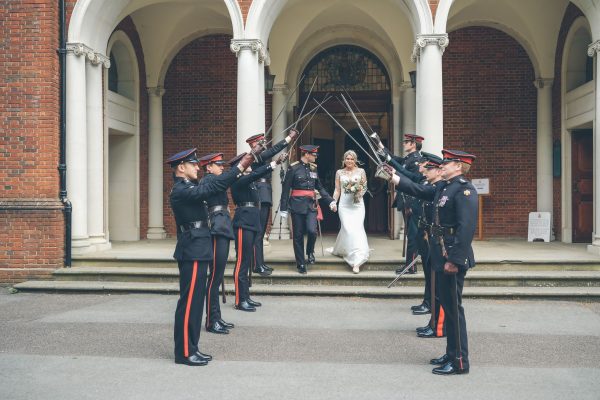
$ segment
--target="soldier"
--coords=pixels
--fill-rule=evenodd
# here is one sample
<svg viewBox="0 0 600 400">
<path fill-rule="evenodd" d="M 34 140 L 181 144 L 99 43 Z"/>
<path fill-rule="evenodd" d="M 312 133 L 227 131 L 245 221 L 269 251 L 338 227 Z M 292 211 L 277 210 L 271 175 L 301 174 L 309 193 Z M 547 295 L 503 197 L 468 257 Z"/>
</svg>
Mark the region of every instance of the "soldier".
<svg viewBox="0 0 600 400">
<path fill-rule="evenodd" d="M 234 328 L 234 324 L 226 322 L 222 319 L 219 300 L 219 288 L 222 284 L 230 246 L 230 241 L 234 239 L 233 228 L 228 208 L 229 202 L 226 190 L 222 190 L 210 196 L 205 200 L 212 239 L 213 261 L 210 267 L 211 274 L 207 284 L 206 319 L 205 325 L 208 332 L 219 334 L 228 334 L 230 329 Z M 227 174 L 223 174 L 224 166 L 223 153 L 213 153 L 200 158 L 200 166 L 204 168 L 205 174 L 200 182 L 200 186 L 209 185 L 213 182 L 227 179 Z"/>
<path fill-rule="evenodd" d="M 462 290 L 467 270 L 475 266 L 475 262 L 472 247 L 472 240 L 476 229 L 478 208 L 477 193 L 474 187 L 464 176 L 470 168 L 475 156 L 461 151 L 443 150 L 444 159 L 441 167 L 443 183 L 434 186 L 416 184 L 409 179 L 394 174 L 391 166 L 384 167 L 392 182 L 397 185 L 400 191 L 433 202 L 433 223 L 430 229 L 431 237 L 431 261 L 433 269 L 444 271 L 440 275 L 439 290 L 442 306 L 446 313 L 447 340 L 446 353 L 440 357 L 429 361 L 432 365 L 440 365 L 431 371 L 440 375 L 463 374 L 469 373 L 468 344 L 466 322 L 462 305 Z"/>
<path fill-rule="evenodd" d="M 269 219 L 270 212 L 272 205 L 272 190 L 270 176 L 265 176 L 258 179 L 255 184 L 258 190 L 260 207 L 260 217 L 261 229 L 256 236 L 255 249 L 255 259 L 253 271 L 263 276 L 270 275 L 272 269 L 265 264 L 264 259 L 263 241 Z M 281 151 L 299 135 L 298 130 L 291 128 L 288 136 L 270 148 L 263 151 L 257 158 L 258 160 L 252 165 L 252 169 L 256 170 L 267 162 L 274 156 Z M 262 132 L 247 139 L 246 141 L 252 149 L 258 144 L 264 143 L 265 135 Z"/>
<path fill-rule="evenodd" d="M 402 212 L 405 224 L 405 240 L 407 241 L 405 259 L 407 264 L 413 261 L 418 256 L 417 229 L 417 223 L 418 215 L 413 215 L 420 212 L 420 205 L 416 199 L 397 190 L 395 199 L 392 204 L 392 208 L 396 207 L 398 211 Z M 424 138 L 421 136 L 413 134 L 404 134 L 403 144 L 405 157 L 394 157 L 394 159 L 410 172 L 419 175 L 419 164 L 424 161 L 420 152 Z M 412 274 L 417 273 L 416 264 L 407 272 Z M 399 273 L 405 268 L 401 266 L 395 271 Z"/>
<path fill-rule="evenodd" d="M 436 286 L 436 281 L 439 282 L 441 278 L 438 275 L 444 272 L 433 270 L 429 253 L 430 242 L 431 240 L 429 232 L 433 219 L 433 203 L 429 201 L 423 200 L 421 217 L 418 223 L 419 232 L 418 237 L 424 242 L 425 248 L 420 249 L 420 251 L 425 278 L 425 287 L 423 304 L 426 304 L 431 311 L 431 317 L 428 325 L 417 328 L 417 336 L 423 338 L 438 337 L 442 337 L 446 336 L 445 312 L 440 303 L 439 285 Z M 427 161 L 422 166 L 422 172 L 426 179 L 428 184 L 434 187 L 442 180 L 440 167 L 442 162 L 442 158 L 429 153 L 421 152 Z M 419 314 L 419 310 L 413 310 L 413 314 Z"/>
<path fill-rule="evenodd" d="M 318 153 L 319 146 L 309 145 L 300 146 L 301 154 L 301 160 L 291 164 L 287 170 L 282 189 L 280 204 L 281 218 L 288 218 L 288 208 L 292 212 L 293 235 L 294 250 L 298 273 L 307 274 L 306 263 L 315 264 L 314 249 L 317 237 L 317 218 L 320 211 L 316 195 L 316 191 L 326 201 L 332 211 L 337 212 L 336 202 L 323 188 L 317 174 L 317 167 L 315 163 Z M 304 254 L 304 233 L 307 233 L 306 260 Z"/>
<path fill-rule="evenodd" d="M 175 154 L 166 161 L 174 171 L 174 185 L 170 194 L 170 201 L 177 227 L 177 243 L 173 257 L 178 261 L 180 290 L 180 294 L 175 313 L 174 333 L 175 351 L 175 363 L 196 366 L 206 365 L 213 357 L 200 352 L 198 345 L 200 334 L 208 267 L 213 258 L 206 208 L 202 203 L 210 196 L 227 189 L 255 159 L 252 155 L 245 155 L 236 168 L 224 174 L 224 178 L 199 186 L 197 183 L 199 166 L 195 148 Z"/>
<path fill-rule="evenodd" d="M 233 221 L 237 251 L 236 264 L 234 272 L 235 292 L 235 308 L 242 311 L 254 312 L 262 304 L 251 299 L 249 292 L 249 272 L 255 258 L 255 240 L 261 229 L 259 193 L 255 181 L 265 176 L 273 171 L 277 165 L 287 158 L 287 154 L 282 154 L 277 160 L 261 166 L 253 172 L 250 167 L 244 175 L 232 185 L 231 190 L 232 197 L 237 207 Z M 243 155 L 236 157 L 229 162 L 232 168 L 242 159 Z"/>
</svg>

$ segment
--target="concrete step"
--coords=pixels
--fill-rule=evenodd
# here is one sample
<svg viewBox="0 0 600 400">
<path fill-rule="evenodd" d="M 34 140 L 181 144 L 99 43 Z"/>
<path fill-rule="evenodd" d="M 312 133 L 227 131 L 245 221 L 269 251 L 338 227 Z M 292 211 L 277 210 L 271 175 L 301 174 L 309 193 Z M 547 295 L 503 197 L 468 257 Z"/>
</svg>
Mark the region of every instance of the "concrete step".
<svg viewBox="0 0 600 400">
<path fill-rule="evenodd" d="M 490 271 L 474 269 L 468 273 L 465 282 L 465 286 L 482 287 L 492 286 L 521 287 L 600 287 L 600 271 Z M 347 286 L 386 286 L 394 279 L 395 275 L 392 271 L 365 271 L 355 275 L 350 271 L 324 270 L 318 269 L 309 271 L 308 275 L 301 275 L 294 271 L 284 269 L 274 271 L 272 275 L 265 277 L 254 274 L 252 280 L 258 284 L 272 285 Z M 73 267 L 56 270 L 53 274 L 56 280 L 65 281 L 138 282 L 156 283 L 163 282 L 178 282 L 178 269 L 168 267 L 158 268 L 124 267 Z M 424 283 L 424 277 L 422 273 L 411 275 L 405 275 L 395 285 L 400 286 L 417 286 L 422 287 Z M 233 269 L 225 269 L 225 280 L 228 285 L 232 283 Z"/>
<path fill-rule="evenodd" d="M 476 269 L 480 271 L 521 271 L 525 270 L 550 271 L 600 271 L 600 262 L 586 260 L 582 261 L 558 262 L 550 260 L 526 261 L 512 260 L 490 259 L 488 260 L 478 260 Z M 139 268 L 170 268 L 177 269 L 177 263 L 171 258 L 116 257 L 90 258 L 80 258 L 72 262 L 72 267 L 116 267 Z M 393 271 L 404 263 L 403 259 L 373 259 L 361 267 L 361 271 Z M 311 268 L 314 270 L 350 271 L 349 267 L 342 259 L 330 256 L 321 258 L 317 257 L 317 264 Z M 277 270 L 297 271 L 293 258 L 267 258 L 268 265 Z M 233 268 L 236 260 L 230 257 L 228 267 Z"/>
<path fill-rule="evenodd" d="M 420 298 L 422 294 L 422 287 L 394 287 L 389 289 L 379 286 L 332 286 L 310 285 L 278 285 L 254 284 L 250 291 L 255 295 L 287 295 L 310 296 L 349 296 L 372 297 L 407 298 Z M 178 284 L 174 282 L 111 282 L 89 281 L 28 281 L 14 286 L 21 291 L 70 292 L 87 292 L 132 293 L 136 292 L 173 294 L 178 292 Z M 596 301 L 600 300 L 600 287 L 465 287 L 463 296 L 471 298 L 514 298 L 580 300 Z M 232 289 L 229 285 L 228 292 Z"/>
</svg>

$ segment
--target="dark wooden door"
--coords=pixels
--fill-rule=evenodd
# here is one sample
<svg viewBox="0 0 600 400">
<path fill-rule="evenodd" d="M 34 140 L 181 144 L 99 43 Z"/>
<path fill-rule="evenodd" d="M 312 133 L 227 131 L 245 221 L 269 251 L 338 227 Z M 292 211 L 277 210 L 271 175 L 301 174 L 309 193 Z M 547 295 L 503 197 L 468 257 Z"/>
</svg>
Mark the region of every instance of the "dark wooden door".
<svg viewBox="0 0 600 400">
<path fill-rule="evenodd" d="M 572 197 L 573 229 L 573 242 L 586 243 L 591 243 L 593 226 L 593 138 L 591 130 L 583 130 L 573 132 L 572 137 Z"/>
</svg>

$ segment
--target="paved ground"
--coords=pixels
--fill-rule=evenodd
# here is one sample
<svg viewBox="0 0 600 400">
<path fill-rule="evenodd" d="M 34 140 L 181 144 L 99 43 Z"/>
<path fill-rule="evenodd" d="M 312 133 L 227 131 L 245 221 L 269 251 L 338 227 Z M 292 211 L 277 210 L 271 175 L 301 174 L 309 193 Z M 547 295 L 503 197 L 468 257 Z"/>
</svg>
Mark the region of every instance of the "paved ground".
<svg viewBox="0 0 600 400">
<path fill-rule="evenodd" d="M 225 337 L 202 332 L 202 350 L 215 356 L 215 360 L 206 367 L 195 368 L 175 365 L 172 360 L 172 315 L 177 297 L 161 295 L 89 295 L 9 294 L 0 288 L 0 399 L 197 399 L 201 398 L 240 399 L 497 399 L 600 399 L 600 304 L 571 302 L 466 300 L 465 305 L 470 334 L 471 372 L 468 376 L 441 377 L 432 375 L 428 360 L 444 353 L 445 339 L 418 339 L 413 328 L 426 324 L 426 318 L 409 315 L 410 300 L 327 298 L 263 297 L 264 306 L 256 313 L 234 311 L 229 303 L 223 307 L 225 320 L 237 323 L 233 333 Z"/>
</svg>

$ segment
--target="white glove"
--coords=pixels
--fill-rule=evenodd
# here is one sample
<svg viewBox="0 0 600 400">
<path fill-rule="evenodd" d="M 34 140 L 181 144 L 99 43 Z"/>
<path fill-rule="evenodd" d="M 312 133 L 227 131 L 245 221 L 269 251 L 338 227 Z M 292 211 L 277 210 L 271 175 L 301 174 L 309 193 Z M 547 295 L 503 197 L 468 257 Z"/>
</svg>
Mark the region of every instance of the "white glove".
<svg viewBox="0 0 600 400">
<path fill-rule="evenodd" d="M 337 204 L 334 200 L 333 202 L 331 202 L 329 206 L 330 210 L 335 211 L 333 212 L 337 211 Z"/>
<path fill-rule="evenodd" d="M 286 219 L 288 218 L 288 211 L 280 211 L 280 214 L 281 218 Z"/>
</svg>

